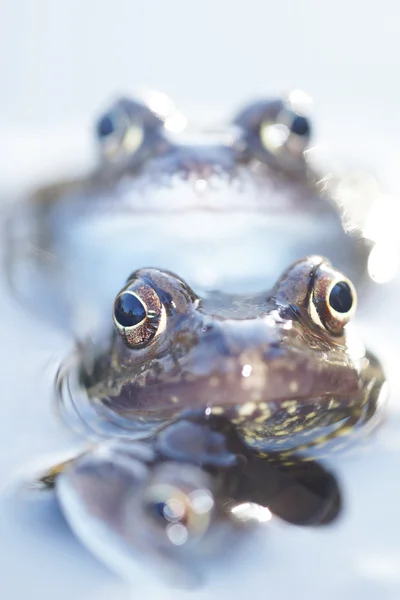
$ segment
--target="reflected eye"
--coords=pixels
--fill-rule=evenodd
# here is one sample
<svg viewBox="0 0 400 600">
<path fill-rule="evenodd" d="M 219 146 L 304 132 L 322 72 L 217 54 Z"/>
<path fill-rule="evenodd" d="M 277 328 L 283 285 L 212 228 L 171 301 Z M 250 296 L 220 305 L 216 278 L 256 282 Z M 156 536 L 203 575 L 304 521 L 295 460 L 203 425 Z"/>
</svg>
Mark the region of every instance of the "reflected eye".
<svg viewBox="0 0 400 600">
<path fill-rule="evenodd" d="M 125 289 L 120 292 L 115 300 L 113 310 L 113 318 L 115 326 L 118 332 L 123 338 L 128 347 L 135 349 L 143 348 L 152 342 L 155 337 L 165 330 L 166 322 L 166 311 L 154 289 L 149 285 L 139 280 L 130 283 Z"/>
<path fill-rule="evenodd" d="M 149 487 L 145 497 L 145 513 L 155 527 L 163 531 L 170 542 L 175 545 L 179 546 L 202 536 L 209 527 L 214 506 L 214 502 L 211 492 L 207 489 L 198 489 L 188 490 L 168 484 L 158 483 Z"/>
<path fill-rule="evenodd" d="M 310 298 L 309 309 L 310 315 L 314 322 L 334 335 L 340 335 L 344 327 L 354 315 L 357 301 L 356 292 L 352 283 L 340 273 L 336 271 L 327 264 L 322 264 L 316 273 Z"/>
</svg>

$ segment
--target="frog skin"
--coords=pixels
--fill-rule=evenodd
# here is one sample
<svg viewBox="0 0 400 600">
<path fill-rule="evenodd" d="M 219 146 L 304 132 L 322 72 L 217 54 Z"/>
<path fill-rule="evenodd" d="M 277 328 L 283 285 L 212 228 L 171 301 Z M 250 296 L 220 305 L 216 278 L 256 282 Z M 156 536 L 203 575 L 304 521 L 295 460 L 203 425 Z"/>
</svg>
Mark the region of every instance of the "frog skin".
<svg viewBox="0 0 400 600">
<path fill-rule="evenodd" d="M 38 190 L 12 214 L 7 223 L 5 268 L 14 294 L 25 306 L 62 326 L 84 334 L 89 314 L 94 328 L 112 300 L 113 292 L 130 270 L 147 263 L 177 272 L 202 294 L 214 288 L 235 293 L 260 291 L 273 284 L 286 265 L 308 254 L 325 254 L 357 282 L 364 277 L 370 245 L 354 227 L 350 235 L 345 229 L 335 188 L 310 164 L 308 151 L 312 128 L 309 115 L 302 105 L 305 95 L 296 90 L 286 97 L 260 100 L 244 108 L 231 122 L 217 130 L 204 127 L 188 140 L 188 129 L 172 134 L 171 129 L 182 128 L 186 120 L 163 95 L 150 96 L 145 102 L 120 97 L 101 115 L 95 127 L 100 159 L 93 171 L 79 178 L 54 183 Z"/>
<path fill-rule="evenodd" d="M 139 552 L 160 559 L 169 570 L 200 568 L 210 534 L 216 535 L 211 545 L 214 557 L 244 538 L 247 520 L 258 522 L 263 518 L 249 515 L 247 508 L 269 509 L 270 513 L 298 526 L 330 523 L 340 512 L 341 496 L 335 478 L 314 460 L 321 446 L 325 455 L 337 440 L 345 441 L 344 433 L 355 440 L 382 420 L 385 380 L 379 361 L 365 349 L 350 326 L 357 302 L 353 284 L 322 257 L 312 256 L 291 264 L 270 292 L 252 296 L 232 296 L 216 293 L 200 299 L 187 284 L 172 273 L 148 267 L 134 272 L 114 300 L 112 332 L 105 327 L 103 341 L 83 343 L 74 358 L 59 373 L 57 401 L 70 425 L 84 424 L 85 442 L 92 437 L 93 444 L 42 476 L 40 482 L 46 489 L 54 486 L 64 514 L 75 533 L 102 560 L 126 577 Z M 164 533 L 171 523 L 165 516 L 154 529 L 144 511 L 144 498 L 151 497 L 154 478 L 167 503 L 186 494 L 187 481 L 208 493 L 214 512 L 204 515 L 204 530 L 185 531 L 192 542 L 177 544 Z"/>
<path fill-rule="evenodd" d="M 82 344 L 73 361 L 60 370 L 58 381 L 58 404 L 67 420 L 73 425 L 76 418 L 86 427 L 86 436 L 92 431 L 109 436 L 145 437 L 190 412 L 211 415 L 222 415 L 230 421 L 248 446 L 262 453 L 280 452 L 281 457 L 304 452 L 307 457 L 313 448 L 324 447 L 324 451 L 344 434 L 363 430 L 362 425 L 379 422 L 384 391 L 384 375 L 378 360 L 365 349 L 349 322 L 355 311 L 356 293 L 352 283 L 320 256 L 312 256 L 294 263 L 281 277 L 270 292 L 253 296 L 231 296 L 218 293 L 199 298 L 186 283 L 171 273 L 155 269 L 141 269 L 134 272 L 114 301 L 112 332 L 104 325 L 101 339 Z"/>
<path fill-rule="evenodd" d="M 276 516 L 294 525 L 311 526 L 330 524 L 339 514 L 341 507 L 341 495 L 335 478 L 316 462 L 306 463 L 295 459 L 291 466 L 272 464 L 247 447 L 240 439 L 233 424 L 222 417 L 198 415 L 169 424 L 145 441 L 111 440 L 98 443 L 46 472 L 36 484 L 47 489 L 54 488 L 64 516 L 78 538 L 109 567 L 130 581 L 135 577 L 138 560 L 145 560 L 157 574 L 174 584 L 198 585 L 205 578 L 207 561 L 230 557 L 234 548 L 239 548 L 246 544 L 258 523 Z"/>
</svg>

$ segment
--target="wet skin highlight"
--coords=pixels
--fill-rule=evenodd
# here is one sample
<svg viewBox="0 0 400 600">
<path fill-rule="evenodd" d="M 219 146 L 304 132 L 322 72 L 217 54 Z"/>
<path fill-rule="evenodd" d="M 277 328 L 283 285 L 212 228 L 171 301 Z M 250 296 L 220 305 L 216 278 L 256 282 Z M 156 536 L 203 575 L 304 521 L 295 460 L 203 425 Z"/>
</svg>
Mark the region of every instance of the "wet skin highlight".
<svg viewBox="0 0 400 600">
<path fill-rule="evenodd" d="M 295 263 L 287 270 L 269 293 L 243 297 L 215 293 L 201 299 L 181 280 L 171 273 L 154 269 L 142 269 L 135 271 L 117 297 L 114 307 L 114 330 L 107 336 L 105 345 L 94 350 L 91 344 L 84 348 L 78 367 L 78 378 L 87 402 L 92 405 L 100 418 L 114 423 L 132 435 L 144 436 L 190 412 L 221 415 L 233 422 L 243 440 L 251 447 L 263 452 L 277 451 L 290 453 L 314 446 L 357 428 L 374 416 L 384 376 L 378 362 L 363 346 L 349 323 L 354 313 L 357 298 L 352 283 L 321 257 L 313 256 Z M 126 293 L 141 299 L 148 312 L 144 319 L 130 327 L 119 323 L 115 310 Z"/>
</svg>

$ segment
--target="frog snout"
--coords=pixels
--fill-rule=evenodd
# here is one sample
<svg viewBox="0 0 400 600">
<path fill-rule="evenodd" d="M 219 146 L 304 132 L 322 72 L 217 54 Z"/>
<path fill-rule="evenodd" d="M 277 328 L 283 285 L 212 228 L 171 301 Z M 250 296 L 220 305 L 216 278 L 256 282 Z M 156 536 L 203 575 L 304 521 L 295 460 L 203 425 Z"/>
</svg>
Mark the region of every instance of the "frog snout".
<svg viewBox="0 0 400 600">
<path fill-rule="evenodd" d="M 320 349 L 309 346 L 285 323 L 276 324 L 269 316 L 264 318 L 243 320 L 228 320 L 215 323 L 205 333 L 193 355 L 186 357 L 185 369 L 197 390 L 201 387 L 203 397 L 208 395 L 211 403 L 228 404 L 239 404 L 248 400 L 256 402 L 277 402 L 293 398 L 303 398 L 313 402 L 316 398 L 330 394 L 356 394 L 359 389 L 359 375 L 357 369 L 345 359 L 341 361 L 328 359 L 322 355 Z"/>
</svg>

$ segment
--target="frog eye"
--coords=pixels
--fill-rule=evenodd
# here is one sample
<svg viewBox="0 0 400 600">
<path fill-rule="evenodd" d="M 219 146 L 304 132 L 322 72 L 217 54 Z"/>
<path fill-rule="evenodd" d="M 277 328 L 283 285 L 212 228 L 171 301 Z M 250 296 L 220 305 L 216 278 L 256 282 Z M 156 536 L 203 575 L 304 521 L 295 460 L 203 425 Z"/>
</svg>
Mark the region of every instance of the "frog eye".
<svg viewBox="0 0 400 600">
<path fill-rule="evenodd" d="M 236 118 L 235 123 L 242 128 L 245 140 L 249 151 L 262 161 L 267 163 L 272 159 L 277 160 L 279 165 L 284 168 L 295 169 L 303 164 L 304 152 L 308 146 L 312 131 L 310 116 L 311 98 L 300 90 L 293 90 L 286 98 L 265 100 L 255 103 L 247 108 Z"/>
<path fill-rule="evenodd" d="M 140 149 L 144 142 L 145 136 L 145 132 L 142 113 L 144 109 L 141 105 L 121 99 L 117 101 L 102 114 L 97 121 L 95 128 L 97 137 L 103 157 L 110 161 L 115 160 L 125 155 L 133 155 Z"/>
<path fill-rule="evenodd" d="M 115 161 L 125 157 L 141 159 L 161 144 L 161 132 L 166 124 L 166 116 L 159 111 L 154 98 L 158 96 L 154 94 L 149 94 L 146 102 L 123 97 L 117 99 L 101 114 L 96 123 L 95 129 L 97 138 L 103 158 L 109 161 Z"/>
<path fill-rule="evenodd" d="M 209 489 L 192 486 L 177 486 L 168 483 L 156 482 L 147 488 L 144 498 L 144 512 L 149 522 L 163 537 L 165 541 L 178 546 L 198 540 L 205 534 L 209 527 L 213 516 L 214 502 L 213 496 Z M 193 471 L 197 471 L 197 467 L 193 467 Z"/>
<path fill-rule="evenodd" d="M 268 116 L 260 123 L 260 139 L 263 146 L 267 151 L 278 156 L 283 153 L 288 152 L 295 156 L 301 156 L 308 145 L 311 134 L 311 123 L 305 108 L 298 105 L 288 97 L 288 101 L 282 101 L 281 108 L 274 118 Z"/>
<path fill-rule="evenodd" d="M 348 323 L 355 313 L 357 301 L 356 291 L 351 281 L 340 273 L 329 266 L 323 263 L 319 268 L 315 276 L 309 302 L 309 312 L 312 319 L 317 325 L 325 329 L 333 335 L 340 335 L 343 331 L 344 326 Z"/>
<path fill-rule="evenodd" d="M 122 336 L 127 346 L 133 349 L 137 349 L 142 348 L 148 345 L 161 333 L 165 330 L 167 317 L 165 308 L 161 302 L 155 290 L 149 285 L 138 280 L 131 283 L 119 293 L 114 302 L 113 313 L 114 324 L 118 333 Z"/>
</svg>

